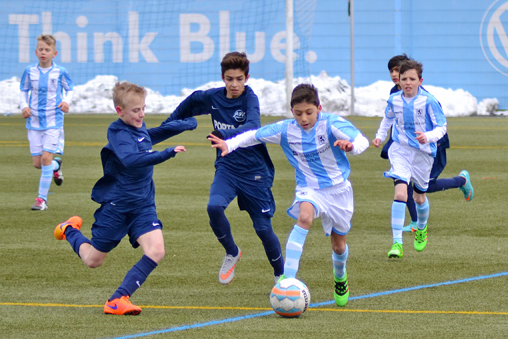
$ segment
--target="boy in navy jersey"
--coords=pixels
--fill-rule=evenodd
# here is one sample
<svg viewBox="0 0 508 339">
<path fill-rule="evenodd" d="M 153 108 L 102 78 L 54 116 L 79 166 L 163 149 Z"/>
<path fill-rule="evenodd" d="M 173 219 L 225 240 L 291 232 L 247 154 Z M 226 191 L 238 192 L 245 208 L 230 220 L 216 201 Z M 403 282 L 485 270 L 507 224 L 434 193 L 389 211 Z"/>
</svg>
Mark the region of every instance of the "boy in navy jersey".
<svg viewBox="0 0 508 339">
<path fill-rule="evenodd" d="M 263 245 L 268 259 L 274 270 L 275 282 L 283 272 L 283 261 L 280 243 L 272 228 L 271 219 L 275 211 L 275 204 L 271 191 L 274 175 L 274 168 L 265 145 L 261 144 L 254 147 L 243 149 L 226 158 L 221 157 L 218 151 L 215 163 L 216 172 L 211 186 L 207 209 L 211 228 L 226 252 L 219 274 L 219 283 L 229 284 L 234 277 L 236 264 L 240 259 L 242 252 L 233 240 L 230 224 L 225 214 L 225 210 L 233 199 L 237 196 L 239 208 L 248 212 L 255 230 Z M 183 101 L 163 124 L 175 120 L 210 113 L 214 129 L 212 133 L 222 139 L 226 139 L 249 130 L 253 130 L 261 127 L 259 102 L 258 98 L 251 88 L 245 85 L 249 77 L 249 62 L 245 53 L 233 52 L 225 55 L 221 63 L 221 72 L 225 87 L 211 89 L 204 91 L 196 91 Z"/>
<path fill-rule="evenodd" d="M 31 210 L 44 210 L 48 208 L 47 197 L 53 176 L 56 185 L 60 186 L 63 182 L 62 159 L 58 157 L 53 158 L 54 154 L 63 154 L 64 144 L 64 120 L 63 113 L 67 113 L 73 96 L 73 84 L 66 69 L 54 63 L 53 58 L 57 56 L 56 41 L 52 35 L 40 35 L 37 39 L 36 55 L 39 60 L 38 64 L 27 66 L 20 81 L 20 107 L 22 111 L 22 115 L 26 120 L 26 127 L 28 131 L 28 138 L 34 167 L 41 170 L 38 195 Z"/>
<path fill-rule="evenodd" d="M 350 172 L 350 166 L 345 153 L 355 155 L 360 154 L 368 148 L 369 142 L 351 123 L 336 115 L 322 113 L 317 89 L 312 84 L 300 84 L 293 90 L 290 104 L 294 119 L 289 119 L 265 126 L 257 130 L 249 131 L 230 139 L 222 140 L 213 135 L 209 136 L 215 147 L 222 151 L 221 155 L 227 158 L 247 147 L 266 142 L 280 145 L 289 162 L 295 169 L 297 187 L 293 204 L 287 211 L 288 215 L 297 220 L 289 236 L 286 246 L 286 260 L 282 279 L 296 277 L 307 234 L 315 218 L 321 217 L 323 230 L 331 239 L 333 269 L 335 286 L 334 295 L 337 306 L 345 306 L 348 300 L 349 290 L 346 266 L 349 251 L 346 242 L 346 236 L 350 229 L 354 206 L 352 186 L 348 179 Z"/>
<path fill-rule="evenodd" d="M 386 137 L 388 129 L 393 126 L 392 136 L 393 142 L 388 151 L 391 168 L 389 172 L 385 172 L 383 176 L 394 179 L 395 191 L 391 217 L 393 241 L 392 247 L 387 256 L 393 258 L 399 258 L 403 256 L 402 235 L 407 197 L 407 185 L 414 185 L 414 199 L 416 203 L 417 217 L 417 229 L 415 233 L 414 248 L 418 251 L 422 251 L 427 245 L 427 222 L 429 214 L 429 205 L 426 194 L 429 184 L 430 174 L 437 151 L 437 141 L 446 134 L 446 120 L 440 104 L 435 98 L 421 87 L 423 67 L 421 63 L 411 60 L 401 62 L 400 69 L 400 86 L 402 90 L 392 94 L 388 100 L 383 119 L 373 141 L 374 147 L 379 147 L 381 143 Z"/>
<path fill-rule="evenodd" d="M 180 152 L 185 152 L 185 146 L 168 148 L 160 152 L 152 151 L 152 146 L 184 131 L 196 128 L 197 123 L 194 118 L 169 123 L 157 128 L 147 129 L 144 122 L 146 89 L 127 82 L 121 82 L 116 84 L 113 90 L 113 99 L 116 110 L 120 118 L 108 127 L 108 144 L 100 151 L 104 175 L 95 185 L 92 191 L 91 199 L 102 205 L 95 212 L 91 240 L 87 239 L 80 231 L 82 220 L 79 216 L 72 217 L 55 228 L 54 235 L 57 240 L 67 240 L 77 254 L 88 267 L 94 268 L 101 265 L 110 251 L 128 234 L 131 245 L 135 248 L 141 246 L 144 254 L 140 261 L 132 267 L 117 290 L 105 304 L 103 313 L 119 315 L 136 315 L 141 312 L 141 308 L 131 303 L 128 298 L 142 285 L 164 256 L 164 241 L 162 231 L 162 223 L 157 216 L 155 202 L 155 189 L 152 177 L 154 165 L 161 163 L 173 157 Z"/>
<path fill-rule="evenodd" d="M 437 179 L 445 167 L 447 162 L 446 153 L 446 149 L 450 147 L 448 134 L 446 133 L 437 143 L 437 151 L 432 168 L 430 176 L 429 186 L 426 193 L 431 193 L 446 190 L 453 188 L 459 188 L 462 192 L 466 201 L 471 201 L 474 196 L 474 190 L 471 183 L 469 173 L 465 170 L 461 171 L 457 177 Z M 390 95 L 401 90 L 399 83 L 399 68 L 402 61 L 411 59 L 405 54 L 392 57 L 389 61 L 388 66 L 390 76 L 395 85 L 393 87 L 390 92 Z M 416 232 L 417 217 L 416 208 L 413 198 L 413 189 L 412 185 L 408 185 L 408 196 L 406 204 L 408 210 L 411 218 L 411 223 L 403 228 L 404 232 Z M 388 139 L 384 145 L 381 152 L 381 157 L 388 160 L 388 150 L 392 143 L 391 130 Z"/>
</svg>

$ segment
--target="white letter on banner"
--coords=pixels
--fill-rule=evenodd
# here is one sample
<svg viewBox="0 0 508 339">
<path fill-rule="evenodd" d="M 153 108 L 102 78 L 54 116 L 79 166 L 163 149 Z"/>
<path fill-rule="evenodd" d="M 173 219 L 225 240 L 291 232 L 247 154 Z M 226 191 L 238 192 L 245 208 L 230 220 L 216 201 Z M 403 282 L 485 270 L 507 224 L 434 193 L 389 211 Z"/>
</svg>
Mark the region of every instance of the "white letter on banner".
<svg viewBox="0 0 508 339">
<path fill-rule="evenodd" d="M 286 38 L 286 31 L 281 31 L 276 33 L 272 39 L 271 44 L 271 52 L 274 59 L 281 63 L 285 63 L 286 56 L 280 52 L 286 49 L 286 43 L 281 43 L 282 40 Z M 296 50 L 300 48 L 300 42 L 298 36 L 295 34 L 293 34 L 293 38 L 294 48 Z M 298 56 L 295 52 L 293 55 L 293 60 L 297 60 Z"/>
<path fill-rule="evenodd" d="M 139 17 L 138 12 L 129 12 L 129 60 L 131 63 L 135 63 L 139 62 L 139 51 L 148 63 L 157 63 L 159 62 L 154 53 L 150 50 L 149 46 L 158 33 L 150 32 L 145 34 L 142 40 L 138 42 L 139 38 Z"/>
<path fill-rule="evenodd" d="M 207 36 L 211 28 L 210 22 L 206 16 L 199 14 L 180 14 L 180 62 L 189 62 L 187 63 L 196 62 L 194 63 L 208 61 L 212 56 L 214 52 L 214 44 L 212 39 Z M 199 53 L 191 53 L 191 42 L 196 41 L 203 44 L 203 52 Z M 195 23 L 199 25 L 199 32 L 191 33 L 191 23 Z"/>
<path fill-rule="evenodd" d="M 61 61 L 65 63 L 71 63 L 71 41 L 70 37 L 67 33 L 61 32 L 52 33 L 52 12 L 42 12 L 42 34 L 47 35 L 53 35 L 56 40 L 60 42 L 61 46 L 60 51 Z"/>
<path fill-rule="evenodd" d="M 228 53 L 230 52 L 230 18 L 229 11 L 220 11 L 219 28 L 219 39 L 220 57 L 219 55 L 220 61 Z"/>
<path fill-rule="evenodd" d="M 245 52 L 248 58 L 251 63 L 255 63 L 260 61 L 263 59 L 265 52 L 265 32 L 255 32 L 255 49 L 253 54 L 247 53 L 246 48 L 246 32 L 236 32 L 236 50 L 240 52 Z"/>
<path fill-rule="evenodd" d="M 101 33 L 94 33 L 94 54 L 96 63 L 104 63 L 104 43 L 107 41 L 111 41 L 112 45 L 113 57 L 113 63 L 120 63 L 123 61 L 122 54 L 123 48 L 123 44 L 121 36 L 116 32 L 110 32 L 105 34 Z"/>
<path fill-rule="evenodd" d="M 27 63 L 30 61 L 29 24 L 39 24 L 39 16 L 35 15 L 9 14 L 9 24 L 18 25 L 19 45 L 19 63 Z"/>
</svg>

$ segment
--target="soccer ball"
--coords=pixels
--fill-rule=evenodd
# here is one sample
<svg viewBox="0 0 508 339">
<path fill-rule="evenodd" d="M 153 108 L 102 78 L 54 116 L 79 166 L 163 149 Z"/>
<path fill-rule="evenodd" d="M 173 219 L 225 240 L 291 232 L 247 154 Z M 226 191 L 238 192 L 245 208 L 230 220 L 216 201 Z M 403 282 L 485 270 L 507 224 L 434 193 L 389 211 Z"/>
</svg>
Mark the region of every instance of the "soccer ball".
<svg viewBox="0 0 508 339">
<path fill-rule="evenodd" d="M 305 284 L 299 280 L 294 278 L 286 278 L 277 283 L 272 289 L 270 296 L 270 303 L 274 311 L 278 314 L 284 317 L 297 317 L 306 311 L 310 303 L 310 294 L 309 290 Z"/>
</svg>

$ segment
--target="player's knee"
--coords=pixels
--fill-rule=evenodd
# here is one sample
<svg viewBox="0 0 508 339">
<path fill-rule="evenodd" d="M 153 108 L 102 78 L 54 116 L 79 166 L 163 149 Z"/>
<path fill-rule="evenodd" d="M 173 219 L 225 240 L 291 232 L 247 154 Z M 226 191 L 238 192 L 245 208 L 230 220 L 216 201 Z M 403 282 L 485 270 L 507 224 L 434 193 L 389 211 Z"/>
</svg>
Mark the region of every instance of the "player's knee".
<svg viewBox="0 0 508 339">
<path fill-rule="evenodd" d="M 225 209 L 224 207 L 218 205 L 214 205 L 208 204 L 207 209 L 208 214 L 211 219 L 215 219 L 214 218 L 223 214 Z"/>
<path fill-rule="evenodd" d="M 426 199 L 425 193 L 419 194 L 421 193 L 416 193 L 416 190 L 414 196 L 414 201 L 419 205 L 421 205 L 425 203 Z"/>
<path fill-rule="evenodd" d="M 312 213 L 305 211 L 300 211 L 300 212 L 297 223 L 298 225 L 303 227 L 308 226 L 309 228 L 312 223 L 314 218 L 314 217 L 313 213 Z"/>
<path fill-rule="evenodd" d="M 41 165 L 39 164 L 34 164 L 34 167 L 37 169 L 41 169 Z"/>
<path fill-rule="evenodd" d="M 104 261 L 104 259 L 100 258 L 92 258 L 86 257 L 88 258 L 83 258 L 83 262 L 90 268 L 96 268 L 102 265 Z"/>
<path fill-rule="evenodd" d="M 156 247 L 151 249 L 145 253 L 147 256 L 155 262 L 158 263 L 164 258 L 165 254 L 165 249 L 160 247 Z"/>
</svg>

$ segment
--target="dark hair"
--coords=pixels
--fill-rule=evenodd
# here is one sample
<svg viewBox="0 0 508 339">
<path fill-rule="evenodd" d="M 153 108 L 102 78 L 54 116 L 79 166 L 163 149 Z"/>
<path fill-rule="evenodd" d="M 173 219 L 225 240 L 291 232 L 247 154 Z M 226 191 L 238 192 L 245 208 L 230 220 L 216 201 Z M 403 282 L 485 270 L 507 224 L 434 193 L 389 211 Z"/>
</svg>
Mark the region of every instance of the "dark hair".
<svg viewBox="0 0 508 339">
<path fill-rule="evenodd" d="M 320 107 L 320 102 L 317 89 L 314 85 L 310 84 L 300 84 L 293 89 L 292 95 L 290 104 L 292 109 L 296 104 L 305 103 L 313 104 L 317 107 Z"/>
<path fill-rule="evenodd" d="M 398 55 L 391 58 L 388 63 L 388 69 L 389 71 L 393 69 L 395 67 L 400 66 L 401 62 L 407 60 L 411 60 L 405 53 L 404 54 Z"/>
<path fill-rule="evenodd" d="M 423 65 L 420 63 L 414 60 L 407 60 L 402 62 L 400 66 L 399 73 L 401 75 L 407 71 L 412 69 L 416 70 L 417 74 L 420 80 L 422 77 L 423 69 Z"/>
<path fill-rule="evenodd" d="M 226 54 L 223 58 L 221 64 L 221 70 L 222 76 L 227 70 L 234 69 L 239 69 L 247 76 L 249 73 L 249 61 L 245 53 L 239 52 L 232 52 Z"/>
</svg>

